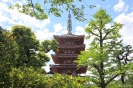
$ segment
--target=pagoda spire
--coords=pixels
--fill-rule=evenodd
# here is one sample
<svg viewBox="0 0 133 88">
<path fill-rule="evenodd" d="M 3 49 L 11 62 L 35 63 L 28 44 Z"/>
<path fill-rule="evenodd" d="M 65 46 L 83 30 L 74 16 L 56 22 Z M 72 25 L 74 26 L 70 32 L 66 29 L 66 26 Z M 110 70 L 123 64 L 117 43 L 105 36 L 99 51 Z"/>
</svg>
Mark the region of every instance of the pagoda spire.
<svg viewBox="0 0 133 88">
<path fill-rule="evenodd" d="M 68 33 L 66 34 L 71 35 L 72 35 L 71 30 L 72 32 L 72 25 L 71 18 L 70 9 L 69 11 L 67 24 L 67 27 Z"/>
</svg>

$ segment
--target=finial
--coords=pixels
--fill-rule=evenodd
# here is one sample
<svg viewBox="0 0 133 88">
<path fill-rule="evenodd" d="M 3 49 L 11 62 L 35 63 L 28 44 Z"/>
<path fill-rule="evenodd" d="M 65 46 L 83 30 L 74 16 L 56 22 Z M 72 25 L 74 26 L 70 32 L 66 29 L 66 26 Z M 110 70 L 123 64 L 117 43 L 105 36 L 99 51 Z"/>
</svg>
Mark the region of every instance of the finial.
<svg viewBox="0 0 133 88">
<path fill-rule="evenodd" d="M 71 34 L 72 29 L 72 25 L 71 18 L 70 9 L 69 11 L 68 18 L 67 27 L 68 33 L 66 34 L 71 35 L 72 33 Z"/>
</svg>

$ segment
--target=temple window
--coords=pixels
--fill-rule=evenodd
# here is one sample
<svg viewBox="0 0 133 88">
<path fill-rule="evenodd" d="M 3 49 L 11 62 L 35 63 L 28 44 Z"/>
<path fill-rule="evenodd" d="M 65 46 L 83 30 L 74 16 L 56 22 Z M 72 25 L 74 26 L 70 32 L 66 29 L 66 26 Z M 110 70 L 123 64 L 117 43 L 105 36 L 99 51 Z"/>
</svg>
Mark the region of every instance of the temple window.
<svg viewBox="0 0 133 88">
<path fill-rule="evenodd" d="M 64 43 L 67 44 L 67 40 L 64 40 Z"/>
<path fill-rule="evenodd" d="M 76 52 L 74 51 L 76 50 L 72 50 L 72 53 Z"/>
<path fill-rule="evenodd" d="M 70 44 L 70 41 L 68 39 L 68 44 Z"/>
<path fill-rule="evenodd" d="M 61 53 L 65 52 L 63 51 L 65 50 L 61 50 Z"/>
<path fill-rule="evenodd" d="M 65 49 L 64 52 L 65 53 L 67 53 Z"/>
<path fill-rule="evenodd" d="M 68 60 L 67 63 L 71 63 L 71 60 Z"/>
<path fill-rule="evenodd" d="M 68 39 L 66 44 L 70 43 L 69 42 L 69 41 Z"/>
<path fill-rule="evenodd" d="M 73 76 L 77 74 L 76 73 L 74 70 L 72 73 Z"/>
<path fill-rule="evenodd" d="M 71 53 L 70 49 L 69 51 L 68 49 L 68 53 Z"/>
<path fill-rule="evenodd" d="M 67 70 L 67 73 L 71 73 L 71 70 Z"/>
<path fill-rule="evenodd" d="M 71 41 L 71 44 L 74 44 L 74 41 Z"/>
<path fill-rule="evenodd" d="M 73 44 L 75 44 L 75 40 L 73 40 Z"/>
<path fill-rule="evenodd" d="M 66 71 L 64 70 L 63 69 L 62 74 L 66 74 Z"/>
<path fill-rule="evenodd" d="M 64 60 L 63 63 L 66 64 L 66 60 Z"/>
</svg>

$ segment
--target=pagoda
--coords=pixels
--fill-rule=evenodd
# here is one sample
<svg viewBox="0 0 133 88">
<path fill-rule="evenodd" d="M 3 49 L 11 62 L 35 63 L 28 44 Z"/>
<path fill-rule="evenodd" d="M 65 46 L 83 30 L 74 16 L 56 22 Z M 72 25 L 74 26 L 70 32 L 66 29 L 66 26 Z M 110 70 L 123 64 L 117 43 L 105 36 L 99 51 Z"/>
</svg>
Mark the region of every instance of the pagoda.
<svg viewBox="0 0 133 88">
<path fill-rule="evenodd" d="M 56 65 L 50 65 L 50 67 L 54 73 L 65 74 L 70 75 L 77 76 L 81 74 L 85 74 L 87 70 L 87 67 L 85 66 L 83 66 L 79 68 L 77 68 L 77 64 L 73 61 L 76 60 L 78 56 L 80 53 L 80 51 L 84 51 L 85 49 L 84 39 L 84 35 L 75 35 L 71 33 L 72 29 L 71 15 L 69 10 L 68 20 L 67 27 L 68 33 L 64 35 L 54 35 L 54 39 L 57 41 L 59 46 L 58 47 L 58 51 L 54 52 L 56 53 L 51 55 L 51 56 L 55 64 Z"/>
</svg>

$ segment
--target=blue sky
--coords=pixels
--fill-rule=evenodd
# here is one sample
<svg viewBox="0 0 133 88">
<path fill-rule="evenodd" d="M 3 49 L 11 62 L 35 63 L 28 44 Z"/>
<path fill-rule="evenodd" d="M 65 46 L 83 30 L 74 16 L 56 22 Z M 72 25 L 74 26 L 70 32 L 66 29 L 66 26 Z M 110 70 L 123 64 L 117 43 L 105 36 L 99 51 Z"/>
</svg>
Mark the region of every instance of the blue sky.
<svg viewBox="0 0 133 88">
<path fill-rule="evenodd" d="M 55 35 L 66 34 L 67 32 L 66 28 L 67 24 L 68 16 L 68 12 L 66 11 L 63 12 L 61 17 L 56 17 L 52 15 L 48 15 L 48 19 L 41 21 L 31 17 L 24 14 L 18 13 L 17 10 L 12 10 L 8 9 L 8 6 L 13 4 L 16 3 L 22 3 L 22 1 L 24 2 L 27 0 L 0 0 L 0 25 L 1 27 L 6 29 L 11 30 L 11 27 L 17 24 L 21 24 L 26 26 L 31 27 L 35 34 L 37 38 L 41 41 L 45 40 L 46 39 L 52 39 L 54 34 Z M 85 14 L 89 14 L 85 16 L 88 20 L 93 17 L 89 15 L 93 15 L 100 7 L 108 11 L 106 12 L 110 15 L 114 22 L 115 21 L 124 24 L 124 25 L 120 32 L 123 36 L 123 43 L 127 44 L 131 44 L 133 47 L 133 1 L 131 0 L 107 0 L 103 1 L 99 0 L 82 0 L 86 3 L 82 3 L 85 7 Z M 72 14 L 72 29 L 73 34 L 86 34 L 84 31 L 85 26 L 89 23 L 87 22 L 79 22 L 75 19 L 74 18 Z M 97 6 L 96 8 L 92 9 L 91 9 L 86 5 L 91 5 L 89 4 L 93 4 Z M 86 43 L 87 47 L 91 40 L 85 40 L 85 45 Z M 48 64 L 53 63 L 52 59 Z M 40 4 L 44 0 L 39 0 Z M 52 52 L 52 51 L 47 54 L 49 55 L 54 52 Z M 108 27 L 112 24 L 108 24 L 106 26 Z M 48 70 L 48 66 L 46 66 L 45 69 Z M 34 0 L 34 2 L 37 2 L 38 0 Z M 77 5 L 79 5 L 78 2 Z"/>
</svg>

